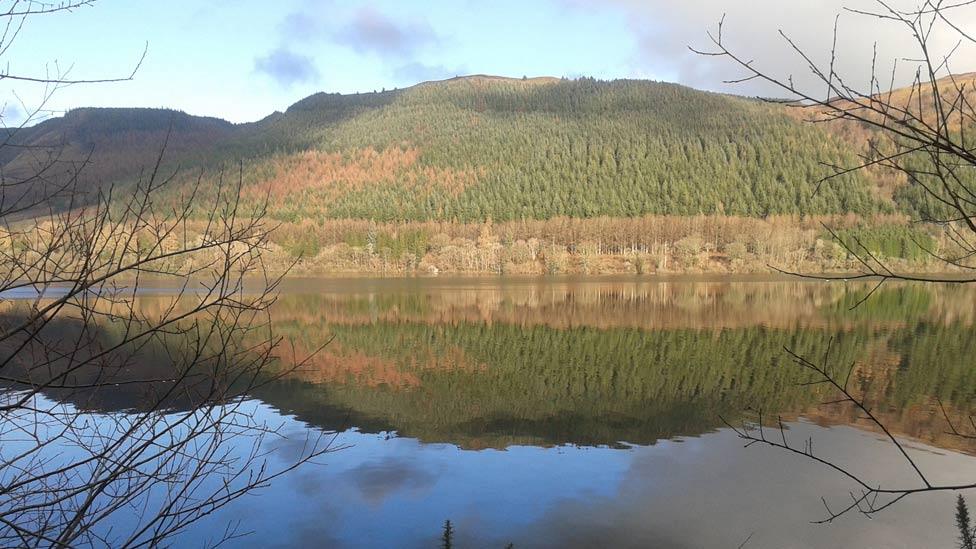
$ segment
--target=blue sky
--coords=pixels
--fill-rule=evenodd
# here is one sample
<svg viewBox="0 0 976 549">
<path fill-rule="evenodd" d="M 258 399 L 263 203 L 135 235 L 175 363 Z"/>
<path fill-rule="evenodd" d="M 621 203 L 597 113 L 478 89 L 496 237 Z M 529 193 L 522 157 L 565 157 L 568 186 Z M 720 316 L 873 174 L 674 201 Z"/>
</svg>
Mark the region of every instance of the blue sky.
<svg viewBox="0 0 976 549">
<path fill-rule="evenodd" d="M 44 106 L 54 114 L 80 106 L 130 106 L 179 108 L 193 114 L 218 116 L 237 122 L 256 120 L 316 91 L 354 92 L 406 86 L 421 81 L 474 73 L 514 76 L 593 76 L 599 78 L 637 77 L 680 82 L 697 87 L 724 91 L 723 78 L 735 76 L 730 67 L 689 53 L 687 44 L 706 45 L 705 32 L 728 12 L 727 33 L 746 54 L 757 53 L 774 70 L 791 71 L 797 62 L 784 52 L 776 30 L 783 28 L 814 49 L 824 50 L 834 16 L 845 5 L 866 4 L 871 0 L 792 1 L 788 0 L 521 0 L 478 1 L 474 0 L 238 0 L 189 1 L 99 0 L 93 5 L 64 14 L 31 17 L 1 61 L 14 74 L 37 75 L 56 67 L 72 67 L 70 77 L 85 78 L 124 76 L 134 67 L 148 43 L 146 58 L 131 82 L 73 86 L 57 91 Z M 862 65 L 874 38 L 894 47 L 905 44 L 890 29 L 870 27 L 863 21 L 849 21 L 843 40 L 852 47 L 851 68 Z M 4 112 L 8 124 L 37 107 L 44 92 L 36 86 L 0 84 L 0 94 L 8 104 Z M 747 93 L 762 91 L 746 88 L 732 91 Z"/>
</svg>

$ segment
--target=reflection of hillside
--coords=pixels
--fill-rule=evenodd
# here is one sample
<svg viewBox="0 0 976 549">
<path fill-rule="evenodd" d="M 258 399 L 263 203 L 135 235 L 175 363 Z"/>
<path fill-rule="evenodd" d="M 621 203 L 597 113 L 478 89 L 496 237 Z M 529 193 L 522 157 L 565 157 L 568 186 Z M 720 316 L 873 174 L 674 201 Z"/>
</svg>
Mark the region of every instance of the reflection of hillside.
<svg viewBox="0 0 976 549">
<path fill-rule="evenodd" d="M 976 440 L 968 438 L 968 434 L 975 434 L 969 422 L 969 414 L 961 411 L 950 404 L 947 409 L 951 419 L 967 437 L 962 437 L 952 434 L 936 402 L 931 401 L 923 404 L 918 404 L 903 408 L 890 408 L 873 412 L 884 422 L 888 429 L 898 437 L 919 441 L 935 447 L 976 455 Z M 815 406 L 793 417 L 801 416 L 821 426 L 833 426 L 850 425 L 877 433 L 882 436 L 881 431 L 872 423 L 866 420 L 849 405 L 841 406 Z"/>
<path fill-rule="evenodd" d="M 311 423 L 330 422 L 317 411 L 323 403 L 356 413 L 410 437 L 475 447 L 531 442 L 538 444 L 580 443 L 584 444 L 645 443 L 680 435 L 696 435 L 721 426 L 719 417 L 736 418 L 748 407 L 762 407 L 769 413 L 820 415 L 826 422 L 833 411 L 813 408 L 818 396 L 797 385 L 802 373 L 785 359 L 784 346 L 812 356 L 821 356 L 832 338 L 832 355 L 838 363 L 856 363 L 853 385 L 877 402 L 882 398 L 894 407 L 883 413 L 899 433 L 935 442 L 943 440 L 923 433 L 939 419 L 923 416 L 931 396 L 958 403 L 957 410 L 969 409 L 976 385 L 969 363 L 976 350 L 967 325 L 921 325 L 878 332 L 867 328 L 840 331 L 818 329 L 780 330 L 758 327 L 721 330 L 656 330 L 569 328 L 462 322 L 438 324 L 378 321 L 372 324 L 331 327 L 344 353 L 361 352 L 413 382 L 409 385 L 376 383 L 330 373 L 331 361 L 314 364 L 313 369 L 293 376 L 309 383 L 293 385 L 287 407 Z M 957 346 L 939 345 L 940 341 L 959 341 Z M 343 364 L 334 371 L 345 372 L 352 366 Z"/>
<path fill-rule="evenodd" d="M 695 282 L 450 281 L 413 280 L 373 282 L 323 281 L 297 291 L 288 288 L 271 312 L 276 333 L 286 338 L 282 369 L 336 338 L 298 370 L 262 387 L 254 396 L 323 429 L 358 428 L 366 432 L 393 431 L 429 442 L 448 442 L 471 448 L 504 447 L 513 444 L 649 444 L 664 438 L 701 434 L 722 426 L 719 418 L 736 419 L 750 406 L 791 417 L 802 415 L 826 424 L 859 422 L 848 410 L 816 407 L 818 395 L 796 385 L 803 376 L 786 358 L 783 347 L 820 357 L 831 339 L 833 361 L 856 365 L 854 384 L 873 401 L 891 404 L 879 412 L 898 434 L 970 451 L 944 435 L 945 425 L 931 407 L 932 397 L 944 400 L 956 416 L 966 416 L 976 394 L 976 340 L 973 336 L 973 291 L 949 286 L 890 286 L 853 312 L 847 311 L 866 291 L 865 286 L 795 282 Z M 124 385 L 97 394 L 50 395 L 106 412 L 136 407 L 147 387 Z M 137 299 L 139 312 L 151 316 L 166 312 L 173 297 L 155 295 Z M 153 355 L 119 375 L 164 375 L 166 368 Z M 0 313 L 14 316 L 17 304 L 4 302 Z"/>
<path fill-rule="evenodd" d="M 421 386 L 421 380 L 418 374 L 426 370 L 460 370 L 471 371 L 483 367 L 468 363 L 462 350 L 458 348 L 447 348 L 442 355 L 429 351 L 419 353 L 409 358 L 403 368 L 393 359 L 369 355 L 367 350 L 348 349 L 338 342 L 333 342 L 316 353 L 299 347 L 295 347 L 295 356 L 305 357 L 300 367 L 288 373 L 284 378 L 295 379 L 315 384 L 326 383 L 353 384 L 373 388 L 383 386 L 396 389 L 416 387 Z"/>
<path fill-rule="evenodd" d="M 42 393 L 53 400 L 70 403 L 78 409 L 95 412 L 141 411 L 153 406 L 166 410 L 185 409 L 202 401 L 218 387 L 229 387 L 236 381 L 231 372 L 214 373 L 206 350 L 216 349 L 214 342 L 202 344 L 200 359 L 191 361 L 190 345 L 194 342 L 188 337 L 182 337 L 172 329 L 133 341 L 132 336 L 146 328 L 138 322 L 128 324 L 102 316 L 95 322 L 86 322 L 68 313 L 54 318 L 31 338 L 21 331 L 0 342 L 0 360 L 6 362 L 0 380 L 0 389 L 24 390 L 27 386 L 45 387 Z M 26 311 L 19 302 L 0 303 L 0 325 L 9 326 L 21 321 Z M 143 315 L 158 304 L 159 300 L 147 300 Z M 110 305 L 97 309 L 104 314 Z"/>
<path fill-rule="evenodd" d="M 737 282 L 680 283 L 671 282 L 541 283 L 497 284 L 486 287 L 420 287 L 420 291 L 394 287 L 364 291 L 282 296 L 275 317 L 308 323 L 363 324 L 380 321 L 437 323 L 480 322 L 549 326 L 558 329 L 583 326 L 599 328 L 629 327 L 659 329 L 714 329 L 746 327 L 760 325 L 784 329 L 810 327 L 870 325 L 901 326 L 919 320 L 972 323 L 976 293 L 967 288 L 944 286 L 931 287 L 890 285 L 852 313 L 847 310 L 871 288 L 862 284 L 791 282 L 761 283 Z"/>
<path fill-rule="evenodd" d="M 972 371 L 972 357 L 976 351 L 969 328 L 920 326 L 911 331 L 903 331 L 882 345 L 875 345 L 863 360 L 855 364 L 851 384 L 857 395 L 863 395 L 870 409 L 895 434 L 939 447 L 976 455 L 976 440 L 952 434 L 945 413 L 961 433 L 976 435 L 970 420 L 972 414 L 976 373 Z M 881 433 L 873 423 L 867 420 L 850 404 L 812 406 L 799 414 L 822 426 L 851 425 Z M 931 364 L 943 364 L 949 367 L 932 367 Z M 939 370 L 938 375 L 930 375 L 931 370 Z"/>
</svg>

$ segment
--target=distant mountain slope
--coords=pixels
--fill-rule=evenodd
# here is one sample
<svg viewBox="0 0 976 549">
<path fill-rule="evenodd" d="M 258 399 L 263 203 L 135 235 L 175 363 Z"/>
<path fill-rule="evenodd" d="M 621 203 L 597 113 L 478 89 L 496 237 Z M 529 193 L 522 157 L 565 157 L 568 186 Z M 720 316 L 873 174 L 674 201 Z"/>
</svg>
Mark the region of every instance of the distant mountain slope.
<svg viewBox="0 0 976 549">
<path fill-rule="evenodd" d="M 70 111 L 63 117 L 46 120 L 34 126 L 15 131 L 8 137 L 12 146 L 0 148 L 0 164 L 7 173 L 15 176 L 33 173 L 39 165 L 45 165 L 54 154 L 64 165 L 60 169 L 68 171 L 73 163 L 87 159 L 91 162 L 84 170 L 85 178 L 92 182 L 112 182 L 131 178 L 142 169 L 153 165 L 169 134 L 169 142 L 167 149 L 172 157 L 192 162 L 202 162 L 218 143 L 229 140 L 238 130 L 234 125 L 221 119 L 191 116 L 181 112 L 162 109 L 84 108 Z"/>
<path fill-rule="evenodd" d="M 847 175 L 815 194 L 815 183 L 824 172 L 819 162 L 853 163 L 855 146 L 820 126 L 804 124 L 780 106 L 658 82 L 532 79 L 474 76 L 421 84 L 408 89 L 354 95 L 316 94 L 258 122 L 240 125 L 168 111 L 144 109 L 79 109 L 15 135 L 18 144 L 65 145 L 65 158 L 83 158 L 93 150 L 90 183 L 131 182 L 155 157 L 168 131 L 167 166 L 210 167 L 247 158 L 247 182 L 254 196 L 272 188 L 272 216 L 288 221 L 327 218 L 365 218 L 381 220 L 505 220 L 657 214 L 693 215 L 721 213 L 741 215 L 860 213 L 892 212 L 898 206 L 866 174 Z M 22 150 L 8 149 L 0 158 L 0 166 L 7 173 L 27 170 L 37 161 Z"/>
<path fill-rule="evenodd" d="M 903 124 L 901 119 L 907 117 L 907 123 L 928 133 L 942 127 L 955 135 L 953 140 L 970 150 L 976 149 L 976 143 L 973 139 L 973 107 L 976 103 L 976 73 L 964 73 L 939 78 L 934 83 L 926 82 L 880 93 L 875 108 L 888 104 L 892 109 L 888 123 Z M 945 206 L 955 200 L 931 174 L 933 166 L 928 152 L 915 153 L 898 157 L 898 163 L 903 167 L 913 171 L 918 180 L 909 184 L 906 174 L 885 168 L 865 171 L 881 171 L 886 183 L 884 190 L 901 209 L 915 219 L 954 219 L 959 213 Z M 826 127 L 840 139 L 873 160 L 879 160 L 882 154 L 891 154 L 898 150 L 893 140 L 894 132 L 876 132 L 869 124 L 846 121 L 839 123 L 834 121 Z M 971 190 L 976 183 L 976 173 L 969 167 L 962 166 L 954 171 L 952 178 L 959 178 L 956 182 Z M 836 118 L 832 113 L 823 114 L 818 107 L 806 107 L 805 111 L 812 119 Z M 881 114 L 857 107 L 854 111 L 870 120 L 881 121 Z M 944 127 L 936 108 L 934 99 L 936 92 L 942 100 L 940 110 L 946 117 Z M 849 109 L 852 105 L 845 100 L 836 100 L 833 104 L 836 108 Z M 967 194 L 961 187 L 955 191 Z"/>
</svg>

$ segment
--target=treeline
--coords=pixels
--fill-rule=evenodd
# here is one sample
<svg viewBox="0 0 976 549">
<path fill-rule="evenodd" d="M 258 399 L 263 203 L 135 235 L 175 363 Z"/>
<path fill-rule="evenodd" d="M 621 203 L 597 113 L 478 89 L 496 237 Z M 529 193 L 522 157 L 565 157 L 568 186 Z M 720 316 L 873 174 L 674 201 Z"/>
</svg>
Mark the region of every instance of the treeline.
<svg viewBox="0 0 976 549">
<path fill-rule="evenodd" d="M 954 243 L 932 227 L 911 224 L 902 216 L 861 217 L 851 215 L 834 217 L 772 216 L 766 219 L 723 216 L 647 216 L 631 218 L 561 218 L 504 222 L 454 223 L 440 221 L 388 223 L 358 220 L 323 220 L 319 222 L 285 223 L 273 236 L 283 256 L 300 259 L 297 272 L 389 272 L 412 273 L 464 272 L 518 274 L 697 272 L 770 272 L 772 267 L 807 272 L 852 271 L 859 266 L 845 245 L 854 246 L 853 236 L 879 258 L 894 267 L 920 271 L 943 266 L 934 261 L 925 249 L 949 250 Z M 839 242 L 823 225 L 834 227 Z"/>
<path fill-rule="evenodd" d="M 934 259 L 927 250 L 952 255 L 956 242 L 931 226 L 911 224 L 901 216 L 876 216 L 868 218 L 851 215 L 824 218 L 779 216 L 762 219 L 722 216 L 646 216 L 634 218 L 561 218 L 504 222 L 454 223 L 443 221 L 387 223 L 359 220 L 324 220 L 277 225 L 265 252 L 272 270 L 290 268 L 293 274 L 356 273 L 391 274 L 464 273 L 554 275 L 560 274 L 741 273 L 772 272 L 774 268 L 796 272 L 853 272 L 860 266 L 850 250 L 862 246 L 888 266 L 902 271 L 923 272 L 946 269 L 945 264 Z M 40 261 L 35 235 L 0 230 L 0 245 Z M 198 256 L 191 258 L 171 258 L 164 261 L 166 268 L 197 268 L 213 258 Z M 206 222 L 195 219 L 184 226 L 187 242 L 200 242 L 205 238 Z M 132 257 L 154 242 L 152 234 L 132 233 Z M 130 235 L 123 226 L 111 234 L 97 235 L 102 244 L 128 240 Z M 160 244 L 163 251 L 172 251 L 179 241 L 169 238 Z M 833 234 L 823 227 L 833 227 Z"/>
</svg>

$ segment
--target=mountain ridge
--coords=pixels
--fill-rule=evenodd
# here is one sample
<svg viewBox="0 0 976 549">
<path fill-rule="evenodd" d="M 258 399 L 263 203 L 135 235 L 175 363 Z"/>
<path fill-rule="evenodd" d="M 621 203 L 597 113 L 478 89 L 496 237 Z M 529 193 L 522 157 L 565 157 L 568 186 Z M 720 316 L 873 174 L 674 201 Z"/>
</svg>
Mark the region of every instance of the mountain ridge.
<svg viewBox="0 0 976 549">
<path fill-rule="evenodd" d="M 17 145 L 61 147 L 66 157 L 82 158 L 94 152 L 85 180 L 92 185 L 132 181 L 168 142 L 164 160 L 175 166 L 210 169 L 246 158 L 253 169 L 247 183 L 277 188 L 272 215 L 284 220 L 346 218 L 383 220 L 460 220 L 606 216 L 727 214 L 749 216 L 889 213 L 900 209 L 894 185 L 863 174 L 852 174 L 819 197 L 812 192 L 823 159 L 836 164 L 854 161 L 858 146 L 831 132 L 800 123 L 782 106 L 745 97 L 702 91 L 678 84 L 640 80 L 569 79 L 549 77 L 517 78 L 478 74 L 418 83 L 407 88 L 355 94 L 314 93 L 260 120 L 241 124 L 164 109 L 124 108 L 81 108 L 13 134 Z M 7 173 L 27 173 L 38 166 L 10 149 L 0 153 L 0 167 Z"/>
</svg>

